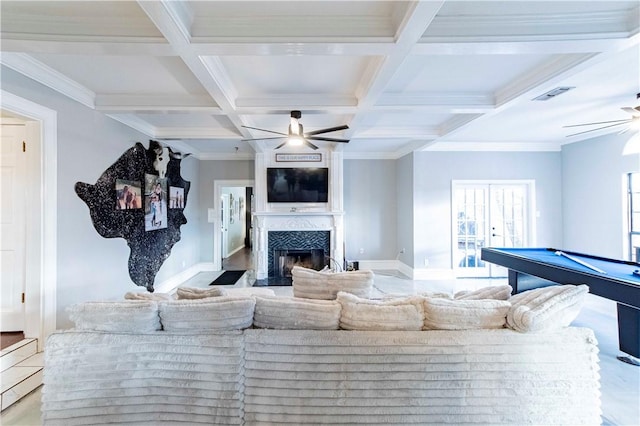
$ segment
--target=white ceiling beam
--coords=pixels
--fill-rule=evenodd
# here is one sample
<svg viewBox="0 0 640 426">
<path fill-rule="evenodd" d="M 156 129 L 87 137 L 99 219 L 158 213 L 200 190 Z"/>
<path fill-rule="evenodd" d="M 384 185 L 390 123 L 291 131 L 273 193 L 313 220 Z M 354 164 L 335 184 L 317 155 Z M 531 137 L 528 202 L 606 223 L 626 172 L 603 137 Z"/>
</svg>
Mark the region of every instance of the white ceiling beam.
<svg viewBox="0 0 640 426">
<path fill-rule="evenodd" d="M 489 111 L 495 108 L 495 103 L 493 93 L 450 92 L 428 92 L 420 93 L 412 92 L 410 93 L 385 93 L 381 95 L 372 110 L 388 110 L 397 109 L 401 110 L 405 109 L 410 110 L 430 111 L 442 113 L 445 112 L 460 114 L 469 113 L 484 112 Z"/>
<path fill-rule="evenodd" d="M 359 102 L 361 114 L 356 114 L 351 123 L 352 127 L 358 127 L 364 119 L 363 114 L 369 109 L 374 106 L 388 85 L 393 76 L 409 54 L 415 43 L 419 40 L 433 20 L 444 2 L 445 1 L 423 1 L 410 3 L 402 21 L 398 28 L 395 45 L 393 51 L 383 58 L 372 59 L 359 87 L 356 92 Z"/>
<path fill-rule="evenodd" d="M 256 41 L 228 42 L 203 42 L 195 37 L 192 41 L 193 53 L 202 56 L 277 56 L 328 55 L 367 56 L 390 55 L 394 48 L 394 43 L 392 39 L 365 39 L 359 42 L 351 40 L 347 41 L 342 40 L 329 42 L 325 40 L 312 42 L 304 41 L 294 38 L 295 42 L 289 41 L 266 42 L 265 40 Z"/>
<path fill-rule="evenodd" d="M 352 96 L 325 94 L 305 94 L 297 93 L 295 94 L 285 94 L 272 95 L 261 97 L 245 97 L 236 99 L 236 106 L 239 112 L 242 111 L 245 113 L 250 110 L 259 110 L 261 111 L 286 108 L 287 109 L 305 108 L 306 109 L 324 109 L 333 111 L 336 109 L 347 109 L 354 112 L 358 102 L 356 98 Z"/>
<path fill-rule="evenodd" d="M 2 50 L 5 52 L 27 52 L 47 54 L 86 55 L 108 55 L 129 56 L 134 55 L 138 56 L 142 55 L 147 56 L 175 56 L 176 52 L 162 37 L 155 41 L 142 40 L 139 38 L 132 38 L 126 42 L 114 42 L 99 40 L 87 40 L 85 37 L 74 40 L 51 40 L 29 39 L 24 38 L 20 39 L 5 38 L 5 34 L 2 34 Z"/>
<path fill-rule="evenodd" d="M 190 127 L 189 128 L 179 127 L 175 128 L 169 127 L 156 128 L 154 135 L 158 138 L 183 139 L 241 139 L 241 135 L 231 129 L 216 127 L 218 128 Z"/>
<path fill-rule="evenodd" d="M 478 41 L 464 42 L 455 41 L 435 42 L 428 40 L 422 40 L 412 48 L 411 54 L 416 55 L 512 55 L 535 54 L 545 55 L 600 52 L 610 50 L 622 42 L 620 38 L 611 39 L 565 40 L 552 40 L 490 41 L 482 42 Z"/>
<path fill-rule="evenodd" d="M 95 109 L 101 111 L 179 111 L 206 112 L 214 114 L 220 114 L 220 108 L 213 103 L 212 99 L 208 96 L 184 95 L 97 95 L 95 102 Z"/>
</svg>

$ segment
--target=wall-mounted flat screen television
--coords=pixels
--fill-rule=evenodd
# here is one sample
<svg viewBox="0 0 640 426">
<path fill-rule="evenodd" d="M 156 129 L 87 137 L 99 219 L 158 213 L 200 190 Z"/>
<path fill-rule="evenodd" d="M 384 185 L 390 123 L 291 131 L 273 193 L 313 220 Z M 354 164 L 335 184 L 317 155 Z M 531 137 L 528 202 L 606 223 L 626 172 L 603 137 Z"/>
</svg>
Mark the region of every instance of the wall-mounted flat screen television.
<svg viewBox="0 0 640 426">
<path fill-rule="evenodd" d="M 267 168 L 267 200 L 269 203 L 288 202 L 297 202 L 324 203 L 328 202 L 329 182 L 329 177 L 328 168 Z"/>
</svg>

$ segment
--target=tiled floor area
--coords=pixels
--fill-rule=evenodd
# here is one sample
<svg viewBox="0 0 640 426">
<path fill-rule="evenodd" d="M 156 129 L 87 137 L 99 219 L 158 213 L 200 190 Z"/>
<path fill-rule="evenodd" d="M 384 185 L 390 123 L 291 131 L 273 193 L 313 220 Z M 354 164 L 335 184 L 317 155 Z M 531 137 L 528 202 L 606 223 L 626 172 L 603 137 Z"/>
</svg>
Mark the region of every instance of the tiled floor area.
<svg viewBox="0 0 640 426">
<path fill-rule="evenodd" d="M 588 327 L 594 330 L 599 343 L 601 374 L 603 425 L 616 425 L 640 426 L 640 368 L 619 361 L 615 357 L 622 354 L 618 349 L 616 310 L 615 303 L 596 296 L 589 295 L 587 302 L 573 325 Z M 503 284 L 506 280 L 467 279 L 432 281 L 417 281 L 411 280 L 393 271 L 375 271 L 374 297 L 392 294 L 402 295 L 413 294 L 429 291 L 456 292 L 462 290 L 470 290 L 492 285 Z M 39 415 L 41 394 L 39 389 L 29 396 L 3 412 L 0 419 L 1 425 L 41 425 Z M 222 272 L 206 272 L 197 275 L 182 285 L 190 287 L 205 287 Z M 252 286 L 251 274 L 246 273 L 235 285 L 226 288 Z M 277 295 L 292 295 L 292 287 L 271 287 Z"/>
</svg>

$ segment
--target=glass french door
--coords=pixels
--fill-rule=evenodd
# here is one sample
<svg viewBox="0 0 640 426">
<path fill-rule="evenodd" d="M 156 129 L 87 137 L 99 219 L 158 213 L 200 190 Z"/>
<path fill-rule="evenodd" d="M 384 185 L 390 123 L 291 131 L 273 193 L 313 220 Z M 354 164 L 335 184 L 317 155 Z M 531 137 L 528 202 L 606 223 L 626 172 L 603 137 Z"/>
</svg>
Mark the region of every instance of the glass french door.
<svg viewBox="0 0 640 426">
<path fill-rule="evenodd" d="M 493 277 L 506 276 L 506 269 L 481 261 L 481 248 L 486 247 L 524 247 L 531 244 L 531 237 L 534 224 L 532 211 L 534 196 L 534 185 L 532 181 L 484 182 L 454 181 L 452 186 L 453 238 L 453 264 L 457 277 Z"/>
</svg>

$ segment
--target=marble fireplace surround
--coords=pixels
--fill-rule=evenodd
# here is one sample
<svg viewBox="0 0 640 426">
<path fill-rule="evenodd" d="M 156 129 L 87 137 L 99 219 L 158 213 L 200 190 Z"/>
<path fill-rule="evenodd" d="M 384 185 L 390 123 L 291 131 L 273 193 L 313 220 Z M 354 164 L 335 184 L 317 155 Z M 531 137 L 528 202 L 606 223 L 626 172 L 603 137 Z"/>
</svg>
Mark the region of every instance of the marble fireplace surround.
<svg viewBox="0 0 640 426">
<path fill-rule="evenodd" d="M 343 214 L 335 212 L 270 212 L 254 213 L 254 257 L 256 272 L 256 279 L 260 280 L 269 278 L 270 257 L 269 252 L 269 233 L 274 231 L 287 232 L 314 231 L 329 231 L 329 254 L 331 266 L 336 269 L 336 264 L 342 267 L 344 259 L 343 247 L 344 243 Z"/>
</svg>

